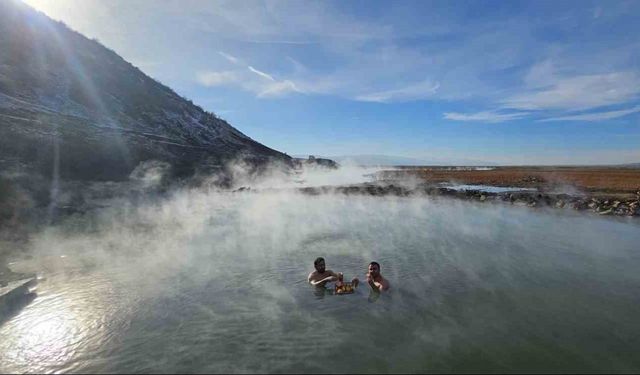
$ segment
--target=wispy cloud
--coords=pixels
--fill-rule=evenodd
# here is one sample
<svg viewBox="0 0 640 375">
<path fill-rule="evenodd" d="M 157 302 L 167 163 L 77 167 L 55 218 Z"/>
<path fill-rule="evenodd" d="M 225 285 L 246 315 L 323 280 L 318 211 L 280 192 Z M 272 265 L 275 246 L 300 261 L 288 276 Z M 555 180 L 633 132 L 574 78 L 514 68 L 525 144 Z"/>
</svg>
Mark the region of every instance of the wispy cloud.
<svg viewBox="0 0 640 375">
<path fill-rule="evenodd" d="M 274 44 L 295 45 L 306 45 L 317 44 L 320 42 L 309 41 L 305 41 L 285 40 L 244 40 L 244 42 L 256 44 Z"/>
<path fill-rule="evenodd" d="M 261 91 L 257 93 L 257 96 L 262 98 L 269 97 L 277 97 L 285 95 L 292 92 L 303 93 L 292 81 L 286 80 L 280 82 L 276 81 L 270 84 L 263 87 Z"/>
<path fill-rule="evenodd" d="M 599 107 L 626 103 L 638 98 L 640 94 L 640 76 L 632 72 L 613 72 L 615 73 L 556 78 L 554 83 L 547 87 L 540 89 L 527 91 L 504 100 L 502 104 L 507 108 L 523 110 L 564 110 L 573 111 L 593 109 Z"/>
<path fill-rule="evenodd" d="M 281 97 L 291 93 L 305 93 L 293 81 L 286 79 L 282 80 L 276 79 L 273 75 L 257 69 L 250 65 L 246 65 L 241 59 L 219 50 L 219 54 L 227 60 L 238 66 L 237 70 L 223 71 L 207 71 L 196 73 L 196 81 L 200 84 L 207 87 L 226 86 L 236 86 L 246 91 L 252 92 L 259 98 L 268 98 Z"/>
<path fill-rule="evenodd" d="M 635 113 L 640 112 L 640 106 L 636 106 L 630 109 L 622 110 L 612 111 L 593 113 L 574 115 L 557 117 L 540 120 L 544 122 L 551 121 L 600 121 L 612 119 L 622 117 L 631 114 Z"/>
<path fill-rule="evenodd" d="M 222 72 L 201 72 L 197 74 L 197 81 L 201 84 L 208 87 L 212 87 L 224 85 L 239 81 L 239 77 L 237 73 L 233 71 L 224 71 Z"/>
<path fill-rule="evenodd" d="M 495 111 L 481 111 L 483 112 L 470 113 L 466 113 L 448 112 L 443 114 L 444 119 L 458 121 L 470 121 L 477 122 L 496 123 L 514 120 L 518 120 L 523 118 L 529 114 L 525 112 L 513 113 L 499 113 Z"/>
<path fill-rule="evenodd" d="M 218 53 L 230 62 L 234 64 L 238 64 L 240 63 L 239 59 L 231 55 L 221 51 L 218 52 Z"/>
<path fill-rule="evenodd" d="M 251 66 L 248 66 L 248 69 L 252 72 L 262 77 L 271 81 L 276 81 L 272 76 L 264 72 L 260 71 L 256 69 Z"/>
<path fill-rule="evenodd" d="M 371 93 L 357 95 L 355 99 L 359 101 L 378 102 L 383 103 L 397 101 L 402 101 L 424 99 L 434 96 L 441 85 L 438 82 L 434 83 L 429 81 L 425 81 L 417 84 L 409 85 L 401 88 Z"/>
<path fill-rule="evenodd" d="M 84 12 L 81 17 L 74 17 L 74 24 L 82 31 L 86 29 L 101 30 L 97 34 L 126 57 L 137 56 L 141 59 L 157 59 L 164 64 L 154 69 L 154 74 L 169 82 L 192 77 L 192 72 L 205 70 L 200 62 L 223 56 L 225 65 L 209 66 L 212 71 L 228 70 L 227 64 L 248 65 L 235 56 L 251 56 L 252 66 L 269 67 L 280 81 L 289 80 L 304 91 L 370 101 L 384 102 L 423 99 L 480 99 L 485 102 L 500 103 L 527 110 L 552 107 L 546 97 L 561 97 L 562 109 L 591 108 L 600 103 L 617 102 L 616 98 L 572 101 L 566 98 L 571 88 L 589 86 L 577 78 L 636 70 L 640 45 L 631 38 L 607 36 L 607 30 L 631 33 L 638 30 L 628 23 L 636 21 L 639 7 L 635 2 L 614 2 L 606 6 L 571 2 L 559 5 L 553 15 L 547 15 L 545 6 L 515 7 L 470 18 L 467 12 L 453 11 L 460 6 L 447 3 L 401 4 L 383 13 L 378 5 L 356 10 L 342 2 L 313 2 L 261 1 L 259 6 L 247 7 L 243 2 L 220 0 L 215 5 L 195 0 L 156 2 L 145 0 L 126 7 L 127 12 L 111 18 L 113 7 L 98 0 L 86 0 L 91 6 L 76 7 Z M 522 83 L 522 67 L 541 60 L 550 59 L 576 69 L 563 70 L 563 76 L 551 76 L 546 89 L 541 83 L 518 89 L 516 82 Z M 140 49 L 140 40 L 147 41 L 155 24 L 167 27 L 167 46 L 179 43 L 187 53 L 198 52 L 200 59 L 185 59 L 161 42 Z M 427 79 L 441 84 L 436 93 L 404 94 L 398 87 Z M 290 55 L 307 67 L 307 72 L 293 71 L 285 59 L 278 66 L 277 57 Z M 58 13 L 67 15 L 70 1 L 58 0 L 53 3 L 68 3 Z M 593 82 L 598 89 L 609 85 Z M 211 49 L 212 44 L 224 50 Z M 575 33 L 577 27 L 584 32 Z"/>
<path fill-rule="evenodd" d="M 198 24 L 204 31 L 235 42 L 279 45 L 274 47 L 291 56 L 280 63 L 274 58 L 273 51 L 256 45 L 252 53 L 252 67 L 255 74 L 265 73 L 275 79 L 275 75 L 256 69 L 255 65 L 275 67 L 279 82 L 289 81 L 302 91 L 363 101 L 385 103 L 418 100 L 471 100 L 479 98 L 496 106 L 521 110 L 584 110 L 627 102 L 638 93 L 638 77 L 631 77 L 628 61 L 633 52 L 628 48 L 618 53 L 600 44 L 591 44 L 587 53 L 573 38 L 553 44 L 532 37 L 532 30 L 564 28 L 567 20 L 577 16 L 567 6 L 555 17 L 532 20 L 526 14 L 516 12 L 512 21 L 501 19 L 469 19 L 465 17 L 451 16 L 446 19 L 414 17 L 411 7 L 402 8 L 377 22 L 345 12 L 343 7 L 328 3 L 292 4 L 275 1 L 265 3 L 263 8 L 249 9 L 233 2 L 225 2 L 219 7 L 198 6 L 213 22 Z M 231 50 L 219 52 L 228 62 L 241 64 L 230 42 Z M 534 66 L 523 81 L 523 66 L 541 58 L 543 62 Z M 594 63 L 593 59 L 584 60 L 585 56 L 604 56 L 609 68 Z M 416 44 L 405 42 L 419 37 L 429 42 Z M 554 63 L 562 64 L 561 74 L 556 73 Z M 291 58 L 295 58 L 295 69 L 290 68 Z M 314 44 L 313 52 L 304 46 Z M 298 62 L 308 69 L 298 69 Z M 640 51 L 639 43 L 633 50 Z M 517 80 L 525 86 L 518 87 Z"/>
</svg>

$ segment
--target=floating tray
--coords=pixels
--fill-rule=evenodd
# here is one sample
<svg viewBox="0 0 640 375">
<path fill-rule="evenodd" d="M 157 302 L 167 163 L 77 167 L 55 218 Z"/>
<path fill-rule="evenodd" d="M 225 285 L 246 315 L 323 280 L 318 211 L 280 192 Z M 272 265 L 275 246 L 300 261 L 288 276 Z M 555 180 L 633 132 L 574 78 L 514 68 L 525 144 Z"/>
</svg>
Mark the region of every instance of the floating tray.
<svg viewBox="0 0 640 375">
<path fill-rule="evenodd" d="M 355 287 L 351 284 L 353 283 L 344 283 L 343 285 L 339 287 L 336 284 L 335 289 L 335 293 L 338 294 L 349 294 L 354 293 L 355 289 Z"/>
</svg>

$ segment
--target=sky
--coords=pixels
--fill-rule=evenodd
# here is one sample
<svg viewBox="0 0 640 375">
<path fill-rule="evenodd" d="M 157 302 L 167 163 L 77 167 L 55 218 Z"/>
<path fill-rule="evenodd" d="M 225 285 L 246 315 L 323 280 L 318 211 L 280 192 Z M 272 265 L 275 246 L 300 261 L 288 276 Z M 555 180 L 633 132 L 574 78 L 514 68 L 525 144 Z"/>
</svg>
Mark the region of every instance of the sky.
<svg viewBox="0 0 640 375">
<path fill-rule="evenodd" d="M 25 0 L 30 5 L 108 47 L 152 77 L 204 108 L 223 118 L 251 138 L 290 155 L 391 155 L 452 164 L 490 163 L 526 165 L 539 164 L 603 164 L 640 162 L 640 1 L 387 1 L 320 1 L 81 0 Z"/>
</svg>

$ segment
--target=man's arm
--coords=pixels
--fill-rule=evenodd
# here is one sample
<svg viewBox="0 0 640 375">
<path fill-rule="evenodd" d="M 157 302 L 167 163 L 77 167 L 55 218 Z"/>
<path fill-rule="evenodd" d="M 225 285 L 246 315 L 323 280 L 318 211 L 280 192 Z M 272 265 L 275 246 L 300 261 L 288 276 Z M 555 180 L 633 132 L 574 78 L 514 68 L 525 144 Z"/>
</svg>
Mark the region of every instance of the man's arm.
<svg viewBox="0 0 640 375">
<path fill-rule="evenodd" d="M 385 279 L 383 278 L 381 282 L 376 284 L 379 284 L 379 290 L 382 291 L 387 291 L 390 287 L 390 286 L 389 282 Z"/>
<path fill-rule="evenodd" d="M 379 292 L 385 291 L 389 289 L 390 285 L 386 279 L 382 278 L 381 282 L 377 282 L 373 280 L 373 278 L 369 275 L 367 275 L 367 281 L 370 286 L 374 291 Z"/>
<path fill-rule="evenodd" d="M 379 292 L 380 290 L 378 286 L 373 279 L 370 274 L 367 273 L 366 278 L 366 280 L 369 285 L 375 292 Z"/>
<path fill-rule="evenodd" d="M 334 272 L 335 271 L 330 270 L 326 271 L 329 275 L 330 274 L 333 279 L 333 280 L 330 281 L 335 281 L 339 279 L 339 274 Z"/>
<path fill-rule="evenodd" d="M 338 277 L 333 271 L 329 271 L 325 272 L 329 274 L 329 276 L 319 280 L 313 280 L 312 275 L 313 277 L 313 272 L 309 275 L 308 280 L 310 284 L 316 286 L 316 285 L 320 285 L 328 282 L 335 281 L 339 278 Z"/>
<path fill-rule="evenodd" d="M 321 280 L 315 281 L 314 280 L 310 281 L 310 284 L 316 286 L 316 285 L 320 285 L 329 282 L 337 280 L 335 279 L 338 279 L 333 276 L 329 276 L 322 279 Z"/>
</svg>

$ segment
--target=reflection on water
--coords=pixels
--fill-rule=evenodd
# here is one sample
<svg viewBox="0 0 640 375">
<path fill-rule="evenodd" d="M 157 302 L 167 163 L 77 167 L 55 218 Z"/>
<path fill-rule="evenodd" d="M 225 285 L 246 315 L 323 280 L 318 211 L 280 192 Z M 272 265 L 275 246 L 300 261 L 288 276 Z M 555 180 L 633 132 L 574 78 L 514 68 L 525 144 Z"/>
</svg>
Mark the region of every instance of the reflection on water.
<svg viewBox="0 0 640 375">
<path fill-rule="evenodd" d="M 508 187 L 487 185 L 478 185 L 460 184 L 440 183 L 439 185 L 446 188 L 458 191 L 469 190 L 474 190 L 482 192 L 497 193 L 509 192 L 526 191 L 537 191 L 537 188 Z"/>
<path fill-rule="evenodd" d="M 38 289 L 37 297 L 16 316 L 0 327 L 3 339 L 0 343 L 0 372 L 53 372 L 73 370 L 78 364 L 77 359 L 100 350 L 114 332 L 109 331 L 118 328 L 119 317 L 114 314 L 123 314 L 127 310 L 118 307 L 127 299 L 113 295 L 110 288 L 111 280 L 103 275 L 96 273 L 88 275 L 77 275 L 70 277 L 63 275 L 52 275 L 50 280 L 44 281 Z"/>
<path fill-rule="evenodd" d="M 232 197 L 178 197 L 172 204 L 139 211 L 129 209 L 124 217 L 116 210 L 106 219 L 94 221 L 91 234 L 74 222 L 73 229 L 47 233 L 34 240 L 37 256 L 31 265 L 45 272 L 47 279 L 39 285 L 37 298 L 0 326 L 0 372 L 570 372 L 640 372 L 640 323 L 639 224 L 633 221 L 518 210 L 507 207 L 480 207 L 455 201 L 445 203 L 419 199 L 238 194 Z M 363 279 L 369 261 L 376 260 L 393 287 L 388 294 L 373 294 L 364 283 L 351 295 L 334 295 L 332 289 L 316 289 L 305 282 L 316 256 L 325 256 L 327 268 Z M 57 261 L 37 262 L 46 255 Z"/>
</svg>

